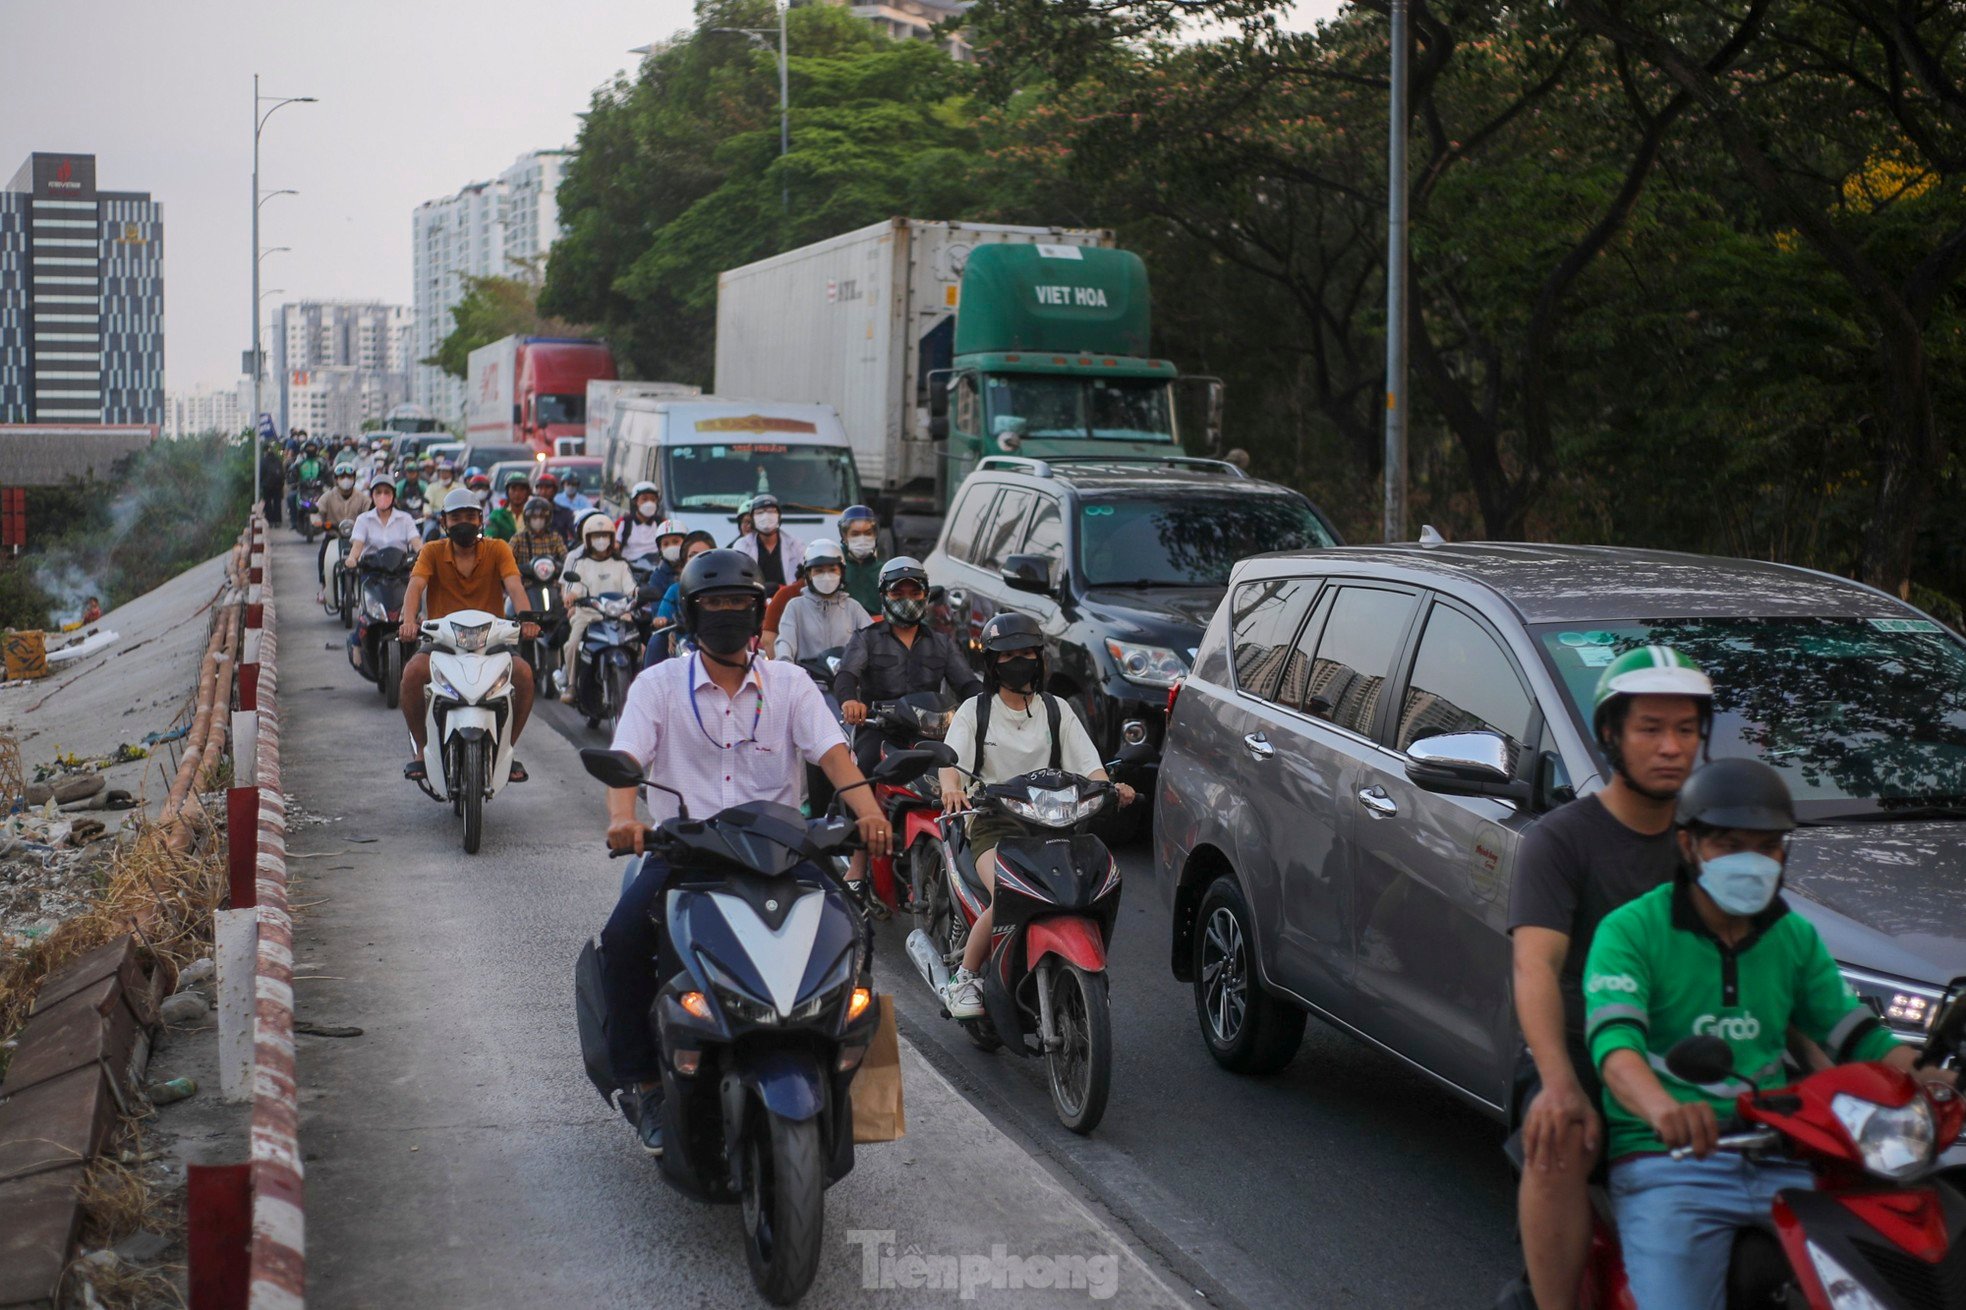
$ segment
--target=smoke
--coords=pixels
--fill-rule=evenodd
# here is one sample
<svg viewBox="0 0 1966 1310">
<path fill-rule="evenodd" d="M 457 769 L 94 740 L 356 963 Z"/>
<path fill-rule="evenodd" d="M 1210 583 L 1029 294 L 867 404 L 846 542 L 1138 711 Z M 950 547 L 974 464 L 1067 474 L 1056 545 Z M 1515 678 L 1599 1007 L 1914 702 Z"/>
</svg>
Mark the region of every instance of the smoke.
<svg viewBox="0 0 1966 1310">
<path fill-rule="evenodd" d="M 50 615 L 57 626 L 79 620 L 88 596 L 105 598 L 108 592 L 100 576 L 84 567 L 73 557 L 64 555 L 59 557 L 47 556 L 34 557 L 30 572 L 34 582 L 54 600 Z"/>
</svg>

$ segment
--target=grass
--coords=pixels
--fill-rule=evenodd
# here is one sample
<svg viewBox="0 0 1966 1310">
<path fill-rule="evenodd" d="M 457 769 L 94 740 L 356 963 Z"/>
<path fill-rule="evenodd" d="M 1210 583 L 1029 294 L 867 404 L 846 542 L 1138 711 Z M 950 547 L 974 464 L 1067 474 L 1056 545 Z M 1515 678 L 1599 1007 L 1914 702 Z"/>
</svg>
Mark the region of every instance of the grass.
<svg viewBox="0 0 1966 1310">
<path fill-rule="evenodd" d="M 181 1240 L 184 1229 L 183 1206 L 176 1195 L 154 1187 L 140 1172 L 144 1152 L 140 1120 L 125 1118 L 117 1137 L 139 1165 L 135 1169 L 106 1154 L 90 1164 L 79 1190 L 84 1211 L 80 1246 L 91 1251 L 111 1247 L 142 1230 Z M 87 1283 L 99 1303 L 110 1310 L 155 1310 L 186 1305 L 177 1276 L 184 1266 L 168 1264 L 132 1265 L 119 1261 L 93 1263 L 79 1259 L 70 1263 L 64 1284 Z"/>
</svg>

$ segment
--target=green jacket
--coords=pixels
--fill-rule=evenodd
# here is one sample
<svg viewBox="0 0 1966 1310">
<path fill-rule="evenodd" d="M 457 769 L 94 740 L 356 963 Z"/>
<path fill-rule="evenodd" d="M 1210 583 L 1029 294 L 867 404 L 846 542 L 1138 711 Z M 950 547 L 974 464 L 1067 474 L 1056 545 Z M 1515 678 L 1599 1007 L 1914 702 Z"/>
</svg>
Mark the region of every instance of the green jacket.
<svg viewBox="0 0 1966 1310">
<path fill-rule="evenodd" d="M 849 555 L 844 560 L 844 587 L 848 594 L 862 606 L 871 617 L 879 617 L 883 612 L 878 587 L 878 580 L 883 561 L 875 555 L 862 562 Z"/>
<path fill-rule="evenodd" d="M 484 533 L 487 538 L 508 541 L 515 536 L 518 530 L 517 518 L 511 510 L 501 505 L 491 510 L 486 519 Z"/>
<path fill-rule="evenodd" d="M 1736 1096 L 1751 1089 L 1767 1089 L 1787 1082 L 1782 1059 L 1791 1026 L 1815 1040 L 1838 1062 L 1879 1059 L 1899 1043 L 1847 985 L 1815 928 L 1778 898 L 1753 923 L 1752 933 L 1736 948 L 1727 948 L 1707 930 L 1692 902 L 1690 877 L 1684 869 L 1674 880 L 1612 911 L 1598 927 L 1585 967 L 1586 1028 L 1593 1064 L 1601 1070 L 1612 1051 L 1630 1049 L 1645 1057 L 1665 1089 L 1680 1101 L 1707 1100 L 1723 1123 L 1733 1114 Z M 1683 1082 L 1665 1069 L 1665 1053 L 1679 1040 L 1698 1033 L 1719 1036 L 1733 1049 L 1736 1075 L 1723 1083 L 1698 1085 Z M 1666 1149 L 1649 1125 L 1626 1109 L 1607 1088 L 1604 1097 L 1608 1136 L 1607 1159 Z"/>
</svg>

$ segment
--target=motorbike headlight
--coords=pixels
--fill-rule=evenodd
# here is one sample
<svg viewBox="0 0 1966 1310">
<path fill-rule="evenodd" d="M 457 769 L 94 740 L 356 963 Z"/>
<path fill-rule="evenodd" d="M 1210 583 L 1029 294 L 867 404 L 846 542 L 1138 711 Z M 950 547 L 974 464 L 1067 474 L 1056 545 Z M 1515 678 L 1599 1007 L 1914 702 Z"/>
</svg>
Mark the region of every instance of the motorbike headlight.
<svg viewBox="0 0 1966 1310">
<path fill-rule="evenodd" d="M 1122 642 L 1108 638 L 1104 644 L 1124 679 L 1137 685 L 1164 688 L 1171 688 L 1188 675 L 1187 664 L 1177 652 L 1166 648 Z"/>
<path fill-rule="evenodd" d="M 1028 789 L 1026 799 L 1006 798 L 1003 805 L 1015 816 L 1046 827 L 1057 828 L 1069 827 L 1096 811 L 1100 802 L 1097 796 L 1081 799 L 1077 788 L 1045 789 Z"/>
<path fill-rule="evenodd" d="M 1805 1244 L 1815 1273 L 1833 1310 L 1884 1310 L 1882 1303 L 1859 1283 L 1842 1264 L 1815 1242 L 1810 1241 Z"/>
<path fill-rule="evenodd" d="M 475 653 L 484 651 L 488 642 L 492 623 L 487 622 L 482 624 L 472 625 L 464 625 L 452 624 L 451 629 L 453 643 L 456 649 L 462 652 Z"/>
<path fill-rule="evenodd" d="M 511 688 L 513 675 L 512 669 L 509 667 L 501 673 L 488 690 L 485 696 L 487 700 L 495 698 L 507 692 Z"/>
<path fill-rule="evenodd" d="M 556 570 L 556 562 L 549 556 L 541 556 L 533 561 L 532 570 L 536 578 L 542 581 L 548 581 L 554 577 Z"/>
<path fill-rule="evenodd" d="M 603 616 L 611 619 L 623 617 L 629 610 L 632 603 L 624 599 L 611 599 L 601 601 L 599 607 Z"/>
<path fill-rule="evenodd" d="M 1841 971 L 1850 989 L 1874 1010 L 1895 1035 L 1915 1045 L 1922 1045 L 1929 1027 L 1943 1003 L 1945 994 L 1942 990 L 1901 979 L 1844 967 Z"/>
<path fill-rule="evenodd" d="M 430 676 L 430 685 L 440 696 L 455 701 L 462 701 L 463 697 L 433 665 Z"/>
<path fill-rule="evenodd" d="M 775 1005 L 758 999 L 751 994 L 709 956 L 699 951 L 696 958 L 709 978 L 718 1001 L 725 1013 L 733 1019 L 761 1025 L 776 1025 L 779 1019 Z"/>
<path fill-rule="evenodd" d="M 1889 1107 L 1846 1093 L 1836 1093 L 1831 1102 L 1832 1111 L 1856 1145 L 1868 1172 L 1893 1180 L 1911 1177 L 1929 1165 L 1933 1156 L 1936 1130 L 1930 1104 L 1921 1094 L 1900 1107 Z"/>
<path fill-rule="evenodd" d="M 374 620 L 387 621 L 388 617 L 387 608 L 378 597 L 371 594 L 365 594 L 362 601 L 362 610 L 365 617 Z"/>
</svg>

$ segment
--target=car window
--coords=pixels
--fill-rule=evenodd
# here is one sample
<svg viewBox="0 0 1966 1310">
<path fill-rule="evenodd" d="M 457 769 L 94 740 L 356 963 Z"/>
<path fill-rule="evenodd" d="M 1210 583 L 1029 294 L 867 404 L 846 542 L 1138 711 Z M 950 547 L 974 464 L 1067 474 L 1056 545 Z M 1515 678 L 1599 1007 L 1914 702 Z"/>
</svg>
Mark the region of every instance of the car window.
<svg viewBox="0 0 1966 1310">
<path fill-rule="evenodd" d="M 1031 492 L 1009 487 L 1000 498 L 989 527 L 979 541 L 976 553 L 977 563 L 988 570 L 1000 569 L 1008 555 L 1014 553 L 1026 515 L 1034 498 Z"/>
<path fill-rule="evenodd" d="M 1453 607 L 1436 604 L 1427 618 L 1401 708 L 1395 741 L 1402 752 L 1414 742 L 1437 735 L 1486 729 L 1501 734 L 1510 744 L 1512 764 L 1520 755 L 1533 719 L 1533 702 L 1523 686 L 1512 658 L 1478 622 Z"/>
<path fill-rule="evenodd" d="M 1326 588 L 1322 592 L 1296 639 L 1290 655 L 1284 662 L 1282 676 L 1274 699 L 1289 708 L 1308 711 L 1307 702 L 1311 696 L 1311 673 L 1315 666 L 1315 651 L 1337 592 L 1336 588 Z"/>
<path fill-rule="evenodd" d="M 1319 643 L 1306 697 L 1306 711 L 1360 735 L 1370 735 L 1386 679 L 1417 600 L 1411 594 L 1356 586 L 1342 587 L 1334 600 Z"/>
<path fill-rule="evenodd" d="M 1276 699 L 1289 653 L 1293 650 L 1292 640 L 1319 586 L 1315 580 L 1282 578 L 1244 582 L 1234 590 L 1231 613 L 1231 647 L 1238 690 L 1266 699 Z"/>
<path fill-rule="evenodd" d="M 970 561 L 978 529 L 995 497 L 997 489 L 994 485 L 972 485 L 967 489 L 950 519 L 944 547 L 945 553 L 952 559 Z"/>
<path fill-rule="evenodd" d="M 1059 503 L 1053 496 L 1041 495 L 1037 497 L 1037 507 L 1020 549 L 1022 553 L 1040 555 L 1051 561 L 1051 579 L 1057 582 L 1058 566 L 1064 555 L 1063 523 Z"/>
</svg>

